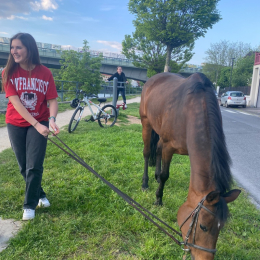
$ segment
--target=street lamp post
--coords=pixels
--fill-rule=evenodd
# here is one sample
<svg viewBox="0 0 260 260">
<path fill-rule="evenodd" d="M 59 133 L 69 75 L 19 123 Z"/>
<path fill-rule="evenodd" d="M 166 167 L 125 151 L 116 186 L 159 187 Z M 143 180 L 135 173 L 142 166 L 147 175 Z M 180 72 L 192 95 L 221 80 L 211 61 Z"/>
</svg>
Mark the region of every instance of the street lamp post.
<svg viewBox="0 0 260 260">
<path fill-rule="evenodd" d="M 232 62 L 232 66 L 231 70 L 230 79 L 229 90 L 229 92 L 231 88 L 231 84 L 232 76 L 233 67 L 234 59 L 236 58 L 231 58 Z"/>
</svg>

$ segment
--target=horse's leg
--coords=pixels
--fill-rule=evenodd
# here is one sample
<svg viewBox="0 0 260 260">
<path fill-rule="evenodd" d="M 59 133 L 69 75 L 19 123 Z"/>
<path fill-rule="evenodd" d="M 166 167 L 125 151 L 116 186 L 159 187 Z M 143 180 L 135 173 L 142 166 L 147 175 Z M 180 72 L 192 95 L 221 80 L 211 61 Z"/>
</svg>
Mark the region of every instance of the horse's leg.
<svg viewBox="0 0 260 260">
<path fill-rule="evenodd" d="M 162 140 L 160 137 L 158 144 L 157 143 L 156 159 L 156 163 L 155 178 L 156 179 L 158 183 L 160 183 L 160 179 L 159 176 L 161 172 L 161 168 L 162 152 Z"/>
<path fill-rule="evenodd" d="M 159 181 L 159 186 L 156 192 L 156 196 L 157 200 L 156 199 L 155 205 L 163 205 L 162 201 L 163 193 L 164 186 L 169 177 L 169 170 L 172 157 L 173 153 L 173 148 L 164 144 L 162 148 L 162 168 L 161 172 L 159 176 L 160 182 Z"/>
<path fill-rule="evenodd" d="M 142 180 L 142 188 L 143 190 L 148 189 L 148 183 L 149 179 L 148 172 L 148 168 L 150 153 L 150 144 L 152 129 L 149 123 L 147 118 L 142 118 L 142 124 L 143 128 L 142 130 L 142 134 L 144 145 L 143 153 L 144 159 L 144 172 Z"/>
</svg>

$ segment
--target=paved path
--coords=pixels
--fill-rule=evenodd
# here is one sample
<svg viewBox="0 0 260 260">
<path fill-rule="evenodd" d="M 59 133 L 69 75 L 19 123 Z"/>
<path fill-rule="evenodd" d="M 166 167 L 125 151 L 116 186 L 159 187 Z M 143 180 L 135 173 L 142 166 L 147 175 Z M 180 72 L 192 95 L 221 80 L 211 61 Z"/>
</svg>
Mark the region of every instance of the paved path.
<svg viewBox="0 0 260 260">
<path fill-rule="evenodd" d="M 68 110 L 64 112 L 58 114 L 57 119 L 57 124 L 61 129 L 65 126 L 68 125 L 74 110 Z M 0 152 L 1 152 L 6 149 L 11 147 L 7 131 L 7 127 L 4 127 L 0 128 Z M 127 104 L 132 103 L 140 103 L 140 97 L 138 97 L 131 99 L 127 100 Z M 90 112 L 87 106 L 84 110 L 83 116 L 89 115 L 90 113 Z M 96 108 L 94 106 L 93 109 L 94 113 L 96 112 Z M 111 103 L 110 101 L 109 105 Z"/>
</svg>

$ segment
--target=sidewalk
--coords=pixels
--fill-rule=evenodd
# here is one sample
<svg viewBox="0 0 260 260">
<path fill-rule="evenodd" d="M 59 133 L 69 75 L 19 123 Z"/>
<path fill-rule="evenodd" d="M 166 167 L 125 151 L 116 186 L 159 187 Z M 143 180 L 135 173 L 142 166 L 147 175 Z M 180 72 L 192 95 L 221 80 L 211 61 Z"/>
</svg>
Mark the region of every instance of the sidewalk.
<svg viewBox="0 0 260 260">
<path fill-rule="evenodd" d="M 242 110 L 239 112 L 244 112 L 247 113 L 255 115 L 260 116 L 260 108 L 248 107 L 246 108 L 244 108 L 243 111 Z"/>
<path fill-rule="evenodd" d="M 12 219 L 8 219 L 4 220 L 0 218 L 0 252 L 2 251 L 8 246 L 8 242 L 10 238 L 14 237 L 19 230 L 22 226 L 22 222 L 20 221 L 16 221 Z M 57 119 L 57 125 L 62 129 L 67 130 L 64 126 L 68 125 L 72 115 L 75 110 L 69 110 L 58 114 Z M 7 127 L 2 127 L 4 128 L 0 128 L 0 142 L 1 146 L 0 149 L 0 153 L 4 150 L 11 147 L 7 131 Z M 134 103 L 140 103 L 140 97 L 138 97 L 133 99 L 127 100 L 127 104 Z M 83 115 L 84 116 L 90 114 L 89 108 L 85 108 Z"/>
<path fill-rule="evenodd" d="M 57 125 L 61 128 L 59 129 L 64 129 L 64 126 L 68 125 L 73 114 L 75 110 L 67 110 L 67 111 L 60 113 L 57 116 Z M 7 131 L 7 127 L 2 127 L 4 128 L 0 128 L 0 152 L 1 152 L 6 149 L 11 147 Z M 138 97 L 131 99 L 127 100 L 127 104 L 134 103 L 140 103 L 140 97 Z M 87 106 L 84 110 L 83 115 L 83 117 L 90 115 L 90 112 Z M 96 108 L 94 107 L 93 106 L 93 110 L 94 114 L 96 112 Z M 111 104 L 111 102 L 109 102 L 105 104 Z"/>
</svg>

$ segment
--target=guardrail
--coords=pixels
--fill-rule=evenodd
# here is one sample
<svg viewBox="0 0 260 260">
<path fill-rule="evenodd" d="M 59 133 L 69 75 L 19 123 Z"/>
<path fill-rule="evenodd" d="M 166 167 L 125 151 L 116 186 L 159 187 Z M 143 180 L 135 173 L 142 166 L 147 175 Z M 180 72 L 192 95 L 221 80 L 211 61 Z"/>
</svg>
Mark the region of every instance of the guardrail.
<svg viewBox="0 0 260 260">
<path fill-rule="evenodd" d="M 103 56 L 102 59 L 102 64 L 106 64 L 119 65 L 126 66 L 135 67 L 132 62 L 134 61 L 127 59 L 123 58 L 119 58 Z M 63 50 L 59 50 L 44 48 L 38 47 L 39 55 L 42 57 L 49 57 L 54 58 L 61 59 L 62 51 Z M 0 41 L 0 51 L 9 53 L 10 51 L 10 45 L 5 43 L 1 43 Z M 103 53 L 93 52 L 90 50 L 89 52 L 91 57 L 101 57 L 99 56 Z M 77 52 L 81 52 L 83 51 L 79 51 Z"/>
</svg>

